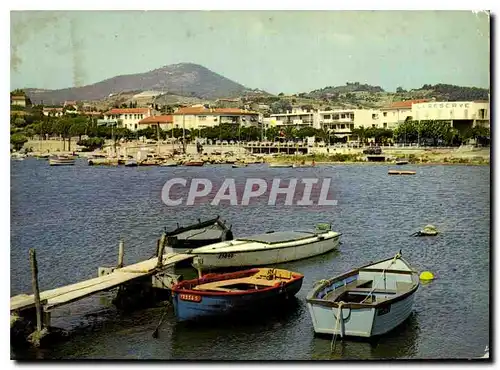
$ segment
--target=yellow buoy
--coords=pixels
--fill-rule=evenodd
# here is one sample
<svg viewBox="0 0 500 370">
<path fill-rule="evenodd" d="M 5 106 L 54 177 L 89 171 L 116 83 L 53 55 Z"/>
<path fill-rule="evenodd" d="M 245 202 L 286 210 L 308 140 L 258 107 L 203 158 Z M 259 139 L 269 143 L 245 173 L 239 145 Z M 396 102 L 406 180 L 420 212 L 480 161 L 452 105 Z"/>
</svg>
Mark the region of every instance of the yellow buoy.
<svg viewBox="0 0 500 370">
<path fill-rule="evenodd" d="M 420 275 L 420 280 L 432 280 L 434 279 L 434 275 L 430 272 L 428 271 L 423 271 Z"/>
</svg>

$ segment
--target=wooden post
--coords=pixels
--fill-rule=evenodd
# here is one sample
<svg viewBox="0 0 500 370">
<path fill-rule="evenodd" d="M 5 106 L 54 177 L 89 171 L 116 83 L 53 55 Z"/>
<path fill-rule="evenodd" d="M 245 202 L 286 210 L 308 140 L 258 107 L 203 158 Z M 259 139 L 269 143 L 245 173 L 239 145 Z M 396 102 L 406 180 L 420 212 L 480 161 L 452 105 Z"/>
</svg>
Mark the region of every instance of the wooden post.
<svg viewBox="0 0 500 370">
<path fill-rule="evenodd" d="M 124 243 L 123 239 L 120 239 L 119 244 L 118 262 L 117 268 L 121 268 L 123 267 L 124 257 Z"/>
<path fill-rule="evenodd" d="M 160 248 L 160 241 L 159 238 L 156 242 L 156 246 L 155 255 L 158 256 Z"/>
<path fill-rule="evenodd" d="M 39 333 L 42 329 L 42 308 L 40 300 L 40 295 L 38 281 L 38 273 L 36 257 L 36 253 L 35 249 L 30 249 L 29 251 L 31 268 L 32 272 L 32 285 L 34 294 L 35 306 L 36 310 L 37 330 Z"/>
<path fill-rule="evenodd" d="M 158 259 L 157 268 L 161 268 L 163 263 L 163 254 L 166 242 L 166 234 L 164 233 L 163 232 L 161 238 L 159 242 L 158 255 Z"/>
</svg>

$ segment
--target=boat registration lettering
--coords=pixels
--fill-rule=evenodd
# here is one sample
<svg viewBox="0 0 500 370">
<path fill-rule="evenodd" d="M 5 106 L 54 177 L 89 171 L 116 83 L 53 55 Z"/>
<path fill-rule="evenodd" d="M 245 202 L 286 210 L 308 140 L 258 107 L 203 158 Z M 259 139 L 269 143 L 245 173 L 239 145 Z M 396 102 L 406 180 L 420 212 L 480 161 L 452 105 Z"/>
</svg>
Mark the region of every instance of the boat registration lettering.
<svg viewBox="0 0 500 370">
<path fill-rule="evenodd" d="M 226 253 L 220 253 L 218 256 L 219 259 L 223 259 L 232 258 L 234 255 L 234 253 L 230 253 L 224 252 Z"/>
<path fill-rule="evenodd" d="M 181 300 L 188 301 L 197 302 L 201 302 L 202 298 L 201 296 L 190 294 L 181 293 L 180 295 L 179 293 L 179 297 Z"/>
<path fill-rule="evenodd" d="M 378 309 L 377 312 L 377 316 L 381 316 L 386 314 L 390 312 L 390 307 L 392 306 L 388 305 L 390 306 L 386 306 Z"/>
</svg>

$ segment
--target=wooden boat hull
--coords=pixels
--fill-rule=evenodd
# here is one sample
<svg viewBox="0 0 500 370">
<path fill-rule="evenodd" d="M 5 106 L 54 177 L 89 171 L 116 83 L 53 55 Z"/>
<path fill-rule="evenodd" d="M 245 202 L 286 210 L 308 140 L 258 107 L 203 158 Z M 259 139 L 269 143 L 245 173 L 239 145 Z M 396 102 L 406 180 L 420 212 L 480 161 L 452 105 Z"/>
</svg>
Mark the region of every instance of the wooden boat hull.
<svg viewBox="0 0 500 370">
<path fill-rule="evenodd" d="M 393 170 L 389 170 L 388 173 L 390 175 L 415 175 L 416 173 L 416 171 L 407 171 Z"/>
<path fill-rule="evenodd" d="M 196 249 L 187 253 L 196 254 L 197 258 L 195 259 L 196 263 L 202 270 L 211 269 L 229 268 L 234 267 L 259 266 L 276 264 L 309 258 L 318 255 L 326 253 L 338 248 L 341 234 L 335 232 L 336 236 L 326 237 L 323 236 L 314 238 L 311 242 L 303 243 L 292 243 L 288 246 L 282 247 L 274 247 L 271 245 L 264 249 L 244 251 L 217 251 L 205 253 Z M 238 242 L 237 238 L 234 242 Z M 204 247 L 209 248 L 210 246 Z"/>
<path fill-rule="evenodd" d="M 70 166 L 75 164 L 75 160 L 73 159 L 49 159 L 49 165 L 52 166 Z"/>
<path fill-rule="evenodd" d="M 292 273 L 293 277 L 290 281 L 282 283 L 277 283 L 271 282 L 271 286 L 262 286 L 258 289 L 254 289 L 243 291 L 228 292 L 205 290 L 186 289 L 182 287 L 188 287 L 193 284 L 200 285 L 216 281 L 226 280 L 230 283 L 232 282 L 224 277 L 232 277 L 236 278 L 248 272 L 261 270 L 259 269 L 253 269 L 229 274 L 212 274 L 206 275 L 200 279 L 182 282 L 172 288 L 172 294 L 175 313 L 179 321 L 200 320 L 243 313 L 257 310 L 271 305 L 277 303 L 281 300 L 287 299 L 295 296 L 302 286 L 303 278 L 302 274 Z"/>
<path fill-rule="evenodd" d="M 315 333 L 339 335 L 343 336 L 370 337 L 386 334 L 401 324 L 411 315 L 414 301 L 414 297 L 419 285 L 417 273 L 411 269 L 405 261 L 397 260 L 391 268 L 386 269 L 384 276 L 381 263 L 391 262 L 386 260 L 378 263 L 378 269 L 373 269 L 374 263 L 350 272 L 316 286 L 307 296 L 307 305 L 312 320 Z M 366 285 L 371 284 L 366 288 L 359 288 Z M 366 279 L 370 275 L 372 279 Z M 368 302 L 362 302 L 366 298 Z"/>
<path fill-rule="evenodd" d="M 203 166 L 204 164 L 204 162 L 202 161 L 189 161 L 191 162 L 186 162 L 182 165 L 187 166 Z"/>
<path fill-rule="evenodd" d="M 212 219 L 184 227 L 178 227 L 174 230 L 166 233 L 167 243 L 167 250 L 178 253 L 184 253 L 193 249 L 220 242 L 227 240 L 233 240 L 233 234 L 230 228 L 218 217 L 213 219 Z"/>
</svg>

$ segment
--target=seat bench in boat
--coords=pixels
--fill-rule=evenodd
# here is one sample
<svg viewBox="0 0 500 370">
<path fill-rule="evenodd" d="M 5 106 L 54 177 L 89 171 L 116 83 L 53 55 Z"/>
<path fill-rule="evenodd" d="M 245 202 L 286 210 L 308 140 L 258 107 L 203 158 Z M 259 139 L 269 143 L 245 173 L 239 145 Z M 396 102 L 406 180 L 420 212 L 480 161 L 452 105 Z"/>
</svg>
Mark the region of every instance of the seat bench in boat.
<svg viewBox="0 0 500 370">
<path fill-rule="evenodd" d="M 234 279 L 229 281 L 217 281 L 199 285 L 193 288 L 193 290 L 201 290 L 205 291 L 210 290 L 210 291 L 233 292 L 240 292 L 245 291 L 244 289 L 230 288 L 228 287 L 234 286 L 238 286 L 239 284 L 264 288 L 273 286 L 277 283 L 276 280 L 268 280 L 264 278 L 257 278 L 253 276 L 251 277 L 246 277 L 238 279 Z"/>
</svg>

